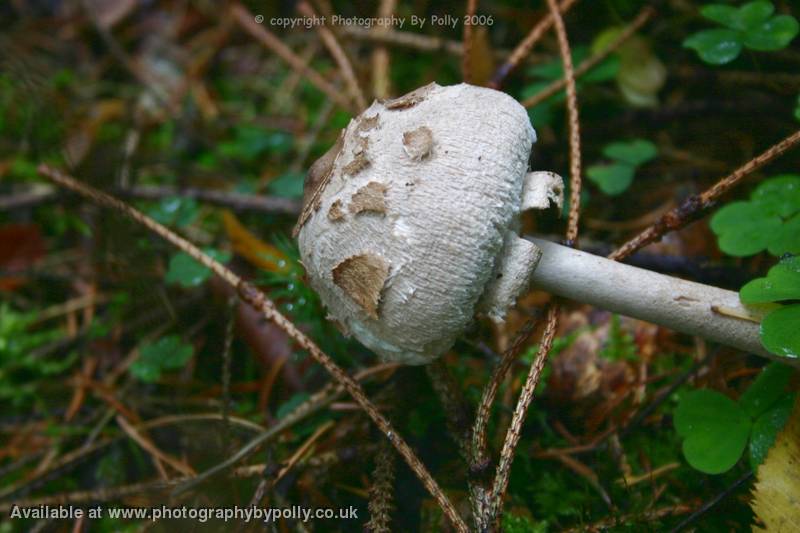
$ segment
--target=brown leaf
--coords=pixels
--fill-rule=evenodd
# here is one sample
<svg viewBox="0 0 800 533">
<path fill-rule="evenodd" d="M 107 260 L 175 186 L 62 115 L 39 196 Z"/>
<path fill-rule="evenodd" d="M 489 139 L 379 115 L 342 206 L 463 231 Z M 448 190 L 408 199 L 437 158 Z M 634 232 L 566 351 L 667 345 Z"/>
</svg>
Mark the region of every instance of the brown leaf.
<svg viewBox="0 0 800 533">
<path fill-rule="evenodd" d="M 334 267 L 332 272 L 334 283 L 341 288 L 351 298 L 372 318 L 378 319 L 378 307 L 381 293 L 389 272 L 389 265 L 382 257 L 369 253 L 365 253 L 347 258 Z"/>
<path fill-rule="evenodd" d="M 31 267 L 44 256 L 45 250 L 44 242 L 38 226 L 32 225 L 12 224 L 0 227 L 0 270 L 4 270 L 4 275 L 0 280 L 0 291 L 11 291 L 26 282 L 24 277 L 9 275 L 18 272 L 23 272 Z"/>
</svg>

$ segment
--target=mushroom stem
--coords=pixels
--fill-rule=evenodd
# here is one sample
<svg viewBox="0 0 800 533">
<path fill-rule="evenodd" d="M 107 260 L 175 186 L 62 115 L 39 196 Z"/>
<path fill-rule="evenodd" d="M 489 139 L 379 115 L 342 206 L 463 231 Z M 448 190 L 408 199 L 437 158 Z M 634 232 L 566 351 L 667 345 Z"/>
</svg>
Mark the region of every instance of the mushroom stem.
<svg viewBox="0 0 800 533">
<path fill-rule="evenodd" d="M 526 237 L 542 249 L 542 257 L 531 278 L 533 286 L 556 295 L 663 326 L 684 333 L 699 336 L 725 345 L 787 363 L 792 361 L 770 353 L 762 346 L 759 336 L 760 317 L 740 303 L 738 293 L 653 272 L 613 261 L 538 238 Z"/>
</svg>

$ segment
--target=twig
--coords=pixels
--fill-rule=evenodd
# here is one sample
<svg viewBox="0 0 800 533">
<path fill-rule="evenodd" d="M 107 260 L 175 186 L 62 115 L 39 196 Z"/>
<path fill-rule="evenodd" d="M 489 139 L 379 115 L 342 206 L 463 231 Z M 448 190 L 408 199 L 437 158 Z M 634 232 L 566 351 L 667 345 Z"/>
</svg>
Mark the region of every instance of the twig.
<svg viewBox="0 0 800 533">
<path fill-rule="evenodd" d="M 230 438 L 230 426 L 229 421 L 231 401 L 231 393 L 230 389 L 232 356 L 231 355 L 238 299 L 232 296 L 228 299 L 228 321 L 226 325 L 222 362 L 222 407 L 221 412 L 223 423 L 223 439 L 225 447 L 229 446 Z"/>
<path fill-rule="evenodd" d="M 472 77 L 471 66 L 472 58 L 472 47 L 474 36 L 473 26 L 471 23 L 472 19 L 476 13 L 477 9 L 478 0 L 467 0 L 466 15 L 466 20 L 463 31 L 463 45 L 462 68 L 462 75 L 464 83 L 472 83 Z"/>
<path fill-rule="evenodd" d="M 743 178 L 781 155 L 800 142 L 800 129 L 749 161 L 702 193 L 690 196 L 678 206 L 664 215 L 655 223 L 624 244 L 608 256 L 611 260 L 622 260 L 641 248 L 660 239 L 666 233 L 680 229 L 699 218 L 710 208 L 714 206 L 717 200 L 735 186 L 739 184 Z"/>
<path fill-rule="evenodd" d="M 591 524 L 585 524 L 579 527 L 566 529 L 561 533 L 580 533 L 606 531 L 614 526 L 627 525 L 633 525 L 629 523 L 637 519 L 647 521 L 654 521 L 663 518 L 687 513 L 691 511 L 691 506 L 681 504 L 657 509 L 643 513 L 629 514 L 621 516 L 616 516 Z"/>
<path fill-rule="evenodd" d="M 521 429 L 540 377 L 557 329 L 559 306 L 551 303 L 547 312 L 546 326 L 535 358 L 532 364 L 527 378 L 522 390 L 509 427 L 506 435 L 491 492 L 489 514 L 483 525 L 487 526 L 498 519 L 502 506 L 504 497 L 508 484 L 511 466 L 514 456 L 514 452 L 521 436 Z"/>
<path fill-rule="evenodd" d="M 514 50 L 505 62 L 498 68 L 488 86 L 498 90 L 505 79 L 521 62 L 530 52 L 534 46 L 550 28 L 553 25 L 554 19 L 551 13 L 544 17 L 537 23 L 523 40 Z M 565 13 L 574 5 L 577 0 L 564 0 L 558 8 L 561 13 Z"/>
<path fill-rule="evenodd" d="M 359 112 L 367 107 L 366 99 L 357 79 L 351 63 L 332 31 L 323 25 L 315 25 L 315 28 L 324 44 L 339 67 L 349 92 L 351 98 L 355 103 Z M 316 17 L 316 13 L 309 3 L 305 1 L 301 1 L 297 6 L 298 11 L 305 16 L 312 18 Z"/>
<path fill-rule="evenodd" d="M 384 43 L 380 43 L 373 49 L 371 58 L 372 66 L 372 74 L 373 96 L 378 99 L 384 99 L 389 97 L 391 91 L 390 68 L 390 54 Z M 381 0 L 377 13 L 377 18 L 382 18 L 391 17 L 396 8 L 397 0 Z M 387 25 L 376 25 L 370 31 L 375 34 L 386 34 L 391 28 Z"/>
<path fill-rule="evenodd" d="M 484 513 L 488 505 L 488 487 L 485 479 L 485 475 L 473 468 L 473 456 L 471 452 L 472 430 L 470 423 L 471 416 L 470 409 L 464 397 L 460 388 L 451 375 L 444 360 L 440 358 L 425 367 L 429 378 L 443 408 L 448 432 L 455 443 L 464 462 L 469 468 L 468 484 L 473 515 L 476 519 Z M 482 468 L 484 473 L 489 468 Z"/>
<path fill-rule="evenodd" d="M 231 8 L 232 14 L 242 28 L 263 44 L 267 48 L 275 53 L 295 70 L 300 72 L 315 86 L 346 111 L 354 111 L 352 104 L 328 81 L 310 67 L 278 38 L 262 26 L 255 22 L 254 17 L 242 4 L 236 3 Z"/>
<path fill-rule="evenodd" d="M 512 345 L 504 353 L 500 362 L 496 368 L 483 392 L 476 414 L 472 434 L 472 451 L 471 468 L 476 469 L 482 469 L 488 466 L 490 460 L 487 448 L 487 429 L 493 403 L 497 393 L 506 375 L 525 343 L 533 332 L 536 320 L 529 320 L 523 326 L 515 338 Z"/>
<path fill-rule="evenodd" d="M 188 465 L 170 456 L 158 448 L 151 440 L 146 437 L 121 415 L 117 415 L 116 420 L 118 424 L 127 435 L 146 451 L 158 462 L 163 462 L 169 465 L 177 471 L 187 476 L 191 476 L 195 475 L 194 470 Z"/>
<path fill-rule="evenodd" d="M 391 514 L 394 507 L 393 502 L 395 467 L 394 453 L 391 447 L 386 441 L 382 441 L 375 455 L 375 467 L 372 478 L 372 484 L 369 490 L 370 498 L 368 506 L 370 519 L 365 526 L 365 530 L 375 533 L 387 533 L 391 531 Z"/>
<path fill-rule="evenodd" d="M 607 57 L 626 41 L 648 21 L 656 12 L 648 6 L 641 10 L 637 16 L 614 40 L 609 43 L 601 50 L 583 61 L 575 70 L 574 74 L 576 78 L 579 78 L 593 68 Z M 524 107 L 529 108 L 534 107 L 546 100 L 563 89 L 566 85 L 566 79 L 560 79 L 554 81 L 542 90 L 521 102 Z"/>
<path fill-rule="evenodd" d="M 164 186 L 137 186 L 135 187 L 117 189 L 115 193 L 125 198 L 132 198 L 146 200 L 156 200 L 168 197 L 177 196 L 196 199 L 238 211 L 255 211 L 296 216 L 300 211 L 300 202 L 291 199 L 272 196 L 256 195 L 197 188 L 179 188 Z M 48 185 L 35 187 L 23 192 L 0 198 L 0 210 L 24 208 L 55 199 L 58 195 L 58 190 Z"/>
<path fill-rule="evenodd" d="M 678 533 L 693 523 L 733 492 L 740 486 L 749 480 L 754 476 L 753 470 L 748 468 L 747 472 L 722 491 L 700 506 L 700 507 L 674 527 L 669 533 Z"/>
<path fill-rule="evenodd" d="M 308 451 L 319 438 L 335 424 L 333 420 L 329 420 L 316 429 L 312 435 L 296 450 L 277 474 L 272 481 L 272 486 L 278 483 L 297 463 Z"/>
<path fill-rule="evenodd" d="M 123 202 L 74 179 L 53 168 L 43 164 L 38 167 L 39 173 L 56 183 L 81 194 L 101 205 L 114 209 L 131 218 L 181 250 L 217 275 L 228 284 L 236 288 L 241 299 L 263 314 L 265 318 L 273 322 L 279 327 L 302 348 L 309 352 L 354 399 L 392 443 L 437 502 L 458 531 L 467 531 L 466 525 L 455 509 L 453 505 L 404 439 L 398 435 L 391 424 L 375 407 L 367 397 L 360 385 L 348 375 L 308 337 L 289 320 L 277 310 L 273 302 L 251 284 L 242 279 L 232 271 L 203 252 L 187 240 Z"/>
<path fill-rule="evenodd" d="M 180 477 L 172 479 L 152 481 L 132 484 L 119 487 L 94 489 L 96 490 L 77 491 L 35 498 L 0 503 L 0 512 L 7 513 L 15 506 L 22 508 L 32 508 L 48 505 L 52 506 L 117 500 L 127 496 L 163 490 L 174 486 L 188 479 L 188 477 Z"/>
<path fill-rule="evenodd" d="M 547 0 L 550 10 L 558 40 L 564 71 L 564 78 L 566 86 L 567 106 L 569 120 L 570 172 L 570 205 L 566 238 L 567 246 L 575 246 L 578 234 L 578 227 L 580 211 L 581 171 L 580 128 L 574 72 L 571 53 L 564 23 L 555 0 Z"/>
</svg>

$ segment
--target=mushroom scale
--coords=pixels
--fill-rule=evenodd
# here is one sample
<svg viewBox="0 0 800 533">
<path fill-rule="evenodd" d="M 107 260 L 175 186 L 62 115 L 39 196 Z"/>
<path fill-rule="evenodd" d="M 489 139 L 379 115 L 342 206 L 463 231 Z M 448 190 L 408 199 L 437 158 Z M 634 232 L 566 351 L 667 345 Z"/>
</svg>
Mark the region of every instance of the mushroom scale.
<svg viewBox="0 0 800 533">
<path fill-rule="evenodd" d="M 523 205 L 523 188 L 527 182 L 528 161 L 535 134 L 525 109 L 506 93 L 464 84 L 444 87 L 432 83 L 397 99 L 375 103 L 350 122 L 339 142 L 308 179 L 318 180 L 297 226 L 300 254 L 310 282 L 333 317 L 362 343 L 386 360 L 410 364 L 426 364 L 449 349 L 480 309 L 498 320 L 524 287 L 539 258 L 538 247 L 520 239 L 512 230 Z"/>
</svg>

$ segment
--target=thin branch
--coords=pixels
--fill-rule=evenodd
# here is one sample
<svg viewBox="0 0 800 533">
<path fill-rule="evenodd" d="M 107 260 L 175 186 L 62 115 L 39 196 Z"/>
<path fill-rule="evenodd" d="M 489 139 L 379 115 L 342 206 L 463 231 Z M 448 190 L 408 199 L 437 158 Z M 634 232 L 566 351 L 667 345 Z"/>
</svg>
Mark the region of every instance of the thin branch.
<svg viewBox="0 0 800 533">
<path fill-rule="evenodd" d="M 690 196 L 678 206 L 664 215 L 655 223 L 624 244 L 608 256 L 611 260 L 621 260 L 647 245 L 660 239 L 666 233 L 680 229 L 699 218 L 709 209 L 714 206 L 719 198 L 741 182 L 743 178 L 775 159 L 800 142 L 800 129 L 746 163 L 702 193 Z"/>
<path fill-rule="evenodd" d="M 473 25 L 470 23 L 477 11 L 478 0 L 467 0 L 466 15 L 466 23 L 464 24 L 463 35 L 462 77 L 465 83 L 472 83 L 472 78 L 471 66 L 472 58 L 472 48 L 474 36 Z"/>
<path fill-rule="evenodd" d="M 239 211 L 254 211 L 277 214 L 297 215 L 300 211 L 300 202 L 291 199 L 272 196 L 268 196 L 195 188 L 181 188 L 154 186 L 139 186 L 116 191 L 120 196 L 146 200 L 154 200 L 172 196 L 179 196 L 183 198 L 191 198 Z"/>
<path fill-rule="evenodd" d="M 683 530 L 696 521 L 711 509 L 728 496 L 743 484 L 751 479 L 754 475 L 753 469 L 748 468 L 746 473 L 736 480 L 729 486 L 706 502 L 672 529 L 671 528 L 670 533 L 677 533 Z"/>
<path fill-rule="evenodd" d="M 548 309 L 545 329 L 535 358 L 532 364 L 527 378 L 522 390 L 509 427 L 506 435 L 492 488 L 489 513 L 484 524 L 488 526 L 492 522 L 496 521 L 500 514 L 509 479 L 511 465 L 514 458 L 514 452 L 521 436 L 521 429 L 536 388 L 538 384 L 557 329 L 559 306 L 551 303 Z"/>
<path fill-rule="evenodd" d="M 601 50 L 583 61 L 574 71 L 574 76 L 578 79 L 606 58 L 626 41 L 648 21 L 656 13 L 651 7 L 647 6 L 641 10 L 637 16 L 626 28 Z M 521 102 L 524 107 L 529 108 L 534 107 L 546 100 L 563 89 L 566 85 L 566 79 L 560 79 L 554 81 L 542 90 Z"/>
<path fill-rule="evenodd" d="M 325 353 L 287 318 L 279 312 L 273 302 L 255 287 L 241 278 L 226 267 L 203 252 L 193 244 L 121 201 L 74 179 L 42 163 L 38 168 L 39 173 L 58 184 L 81 194 L 99 204 L 119 211 L 146 227 L 184 252 L 219 276 L 223 280 L 236 289 L 241 299 L 263 314 L 266 319 L 272 321 L 328 371 L 331 375 L 354 399 L 392 443 L 440 506 L 455 527 L 460 531 L 467 531 L 467 527 L 453 505 L 404 439 L 398 435 L 389 421 L 375 407 L 365 394 L 362 387 L 347 374 Z"/>
<path fill-rule="evenodd" d="M 385 44 L 379 44 L 373 49 L 371 58 L 372 68 L 372 74 L 373 96 L 379 99 L 384 99 L 389 97 L 391 91 L 390 70 L 390 57 L 389 52 Z M 386 18 L 391 17 L 396 8 L 397 0 L 381 0 L 377 13 L 377 18 Z M 390 29 L 388 25 L 376 25 L 370 31 L 376 34 L 386 34 Z"/>
<path fill-rule="evenodd" d="M 550 28 L 553 25 L 554 19 L 551 13 L 544 17 L 533 27 L 529 33 L 523 40 L 514 50 L 505 62 L 498 68 L 489 84 L 489 87 L 499 89 L 506 77 L 527 57 L 534 46 Z M 565 13 L 575 4 L 577 0 L 563 0 L 558 8 L 561 13 Z"/>
<path fill-rule="evenodd" d="M 580 211 L 581 169 L 580 128 L 574 71 L 571 52 L 564 23 L 555 0 L 547 0 L 550 10 L 558 40 L 559 48 L 564 69 L 564 78 L 566 86 L 567 105 L 569 125 L 570 167 L 570 205 L 566 237 L 567 245 L 572 247 L 576 244 Z"/>
<path fill-rule="evenodd" d="M 315 86 L 346 111 L 355 111 L 350 101 L 341 94 L 336 88 L 323 77 L 309 66 L 277 37 L 254 21 L 254 15 L 238 2 L 231 7 L 231 13 L 241 27 L 287 63 L 293 69 L 301 73 Z"/>
<path fill-rule="evenodd" d="M 324 44 L 339 67 L 349 92 L 351 98 L 355 103 L 359 112 L 367 107 L 366 99 L 357 79 L 351 63 L 332 31 L 323 25 L 315 25 L 316 30 Z M 316 18 L 316 13 L 307 1 L 301 1 L 297 7 L 298 11 L 305 16 L 311 18 Z"/>
<path fill-rule="evenodd" d="M 285 214 L 295 216 L 300 213 L 300 202 L 292 199 L 273 196 L 257 195 L 198 188 L 179 188 L 164 186 L 135 186 L 135 187 L 115 189 L 115 193 L 124 198 L 132 198 L 146 200 L 156 200 L 174 196 L 179 196 L 185 198 L 191 198 L 239 211 L 255 211 L 276 214 Z M 58 197 L 58 190 L 51 186 L 46 185 L 33 187 L 29 189 L 0 199 L 0 210 L 8 210 L 24 208 L 53 200 Z"/>
<path fill-rule="evenodd" d="M 365 526 L 365 530 L 375 533 L 387 533 L 391 531 L 391 514 L 394 507 L 393 503 L 395 468 L 395 460 L 394 453 L 391 447 L 386 441 L 382 441 L 375 455 L 375 467 L 372 478 L 372 484 L 369 490 L 370 497 L 368 506 L 370 519 Z"/>
<path fill-rule="evenodd" d="M 534 330 L 536 320 L 529 320 L 523 326 L 515 338 L 512 345 L 505 351 L 500 362 L 496 367 L 488 383 L 483 391 L 474 421 L 472 433 L 472 445 L 470 465 L 472 474 L 480 477 L 480 473 L 489 468 L 491 460 L 488 451 L 488 444 L 487 431 L 492 407 L 498 391 L 507 374 L 522 348 L 530 337 Z"/>
</svg>

